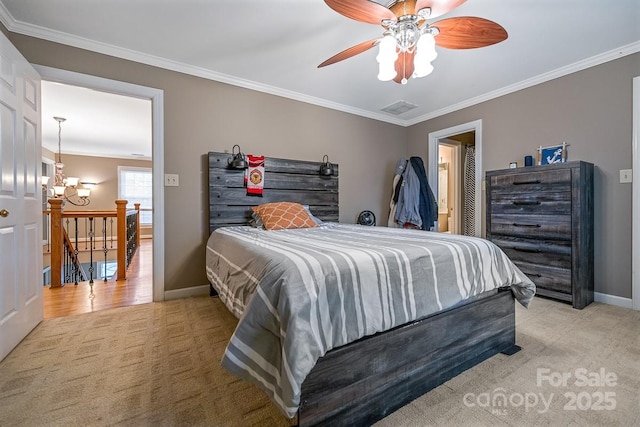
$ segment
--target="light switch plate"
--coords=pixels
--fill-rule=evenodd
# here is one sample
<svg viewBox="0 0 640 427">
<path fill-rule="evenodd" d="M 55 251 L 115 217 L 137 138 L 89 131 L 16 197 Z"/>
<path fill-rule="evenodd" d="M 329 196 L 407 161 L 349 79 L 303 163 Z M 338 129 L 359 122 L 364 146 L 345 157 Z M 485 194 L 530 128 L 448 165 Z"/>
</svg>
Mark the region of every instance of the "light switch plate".
<svg viewBox="0 0 640 427">
<path fill-rule="evenodd" d="M 620 183 L 631 183 L 632 181 L 632 169 L 623 169 L 625 170 L 620 170 Z"/>
<path fill-rule="evenodd" d="M 179 175 L 177 174 L 165 174 L 165 186 L 179 186 Z"/>
</svg>

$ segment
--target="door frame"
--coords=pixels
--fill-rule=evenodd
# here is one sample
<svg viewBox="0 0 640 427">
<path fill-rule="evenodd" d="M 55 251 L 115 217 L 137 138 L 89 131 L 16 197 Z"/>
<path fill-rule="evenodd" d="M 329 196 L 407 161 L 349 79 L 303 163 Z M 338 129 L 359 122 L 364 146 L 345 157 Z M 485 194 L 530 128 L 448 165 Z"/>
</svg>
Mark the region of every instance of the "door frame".
<svg viewBox="0 0 640 427">
<path fill-rule="evenodd" d="M 461 211 L 460 180 L 461 156 L 461 142 L 447 138 L 439 138 L 436 155 L 439 159 L 440 150 L 440 146 L 449 147 L 452 151 L 452 156 L 450 168 L 450 174 L 454 177 L 450 181 L 453 185 L 453 198 L 448 202 L 454 205 L 453 230 L 456 231 L 448 230 L 455 234 L 462 234 Z M 439 181 L 438 184 L 438 193 L 439 191 Z"/>
<path fill-rule="evenodd" d="M 633 106 L 632 153 L 632 257 L 631 261 L 632 277 L 632 306 L 634 310 L 640 310 L 640 76 L 633 78 Z"/>
<path fill-rule="evenodd" d="M 153 287 L 153 302 L 164 301 L 164 271 L 163 264 L 165 248 L 164 239 L 164 115 L 164 94 L 163 90 L 95 76 L 33 64 L 43 80 L 52 81 L 122 95 L 146 99 L 150 99 L 152 103 L 152 161 L 153 213 L 153 244 L 152 255 L 153 273 L 152 277 Z"/>
<path fill-rule="evenodd" d="M 429 157 L 428 163 L 429 165 L 428 178 L 431 183 L 432 192 L 434 188 L 436 193 L 436 199 L 438 196 L 437 192 L 438 186 L 438 148 L 439 140 L 463 133 L 475 131 L 476 170 L 475 171 L 475 212 L 476 210 L 475 224 L 476 236 L 482 236 L 482 181 L 483 177 L 482 158 L 482 119 L 474 121 L 429 133 L 429 149 L 428 153 Z"/>
</svg>

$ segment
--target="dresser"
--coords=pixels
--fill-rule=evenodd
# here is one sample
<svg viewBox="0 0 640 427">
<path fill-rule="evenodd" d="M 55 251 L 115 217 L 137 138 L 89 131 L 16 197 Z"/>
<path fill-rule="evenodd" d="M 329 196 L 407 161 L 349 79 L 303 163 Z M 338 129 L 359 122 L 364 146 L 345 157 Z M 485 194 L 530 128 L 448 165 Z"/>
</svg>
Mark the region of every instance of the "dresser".
<svg viewBox="0 0 640 427">
<path fill-rule="evenodd" d="M 593 164 L 580 161 L 566 163 L 490 171 L 486 173 L 486 238 L 499 246 L 520 269 L 536 284 L 537 294 L 572 303 L 574 308 L 582 309 L 594 300 L 594 244 L 593 213 L 594 209 Z"/>
</svg>

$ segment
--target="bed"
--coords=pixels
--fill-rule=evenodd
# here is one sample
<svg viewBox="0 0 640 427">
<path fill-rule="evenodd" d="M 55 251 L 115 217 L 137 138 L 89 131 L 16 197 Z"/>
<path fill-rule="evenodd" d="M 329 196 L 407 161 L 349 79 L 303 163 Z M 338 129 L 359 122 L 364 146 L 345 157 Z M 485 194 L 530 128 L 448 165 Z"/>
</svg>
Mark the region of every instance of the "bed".
<svg viewBox="0 0 640 427">
<path fill-rule="evenodd" d="M 287 416 L 298 415 L 299 425 L 335 424 L 344 425 L 372 423 L 470 367 L 499 352 L 516 352 L 514 296 L 527 305 L 535 288 L 498 248 L 485 240 L 418 231 L 338 224 L 338 176 L 319 176 L 319 163 L 266 158 L 265 163 L 265 189 L 263 198 L 245 196 L 242 172 L 227 169 L 227 153 L 209 153 L 210 236 L 207 246 L 207 274 L 213 290 L 240 321 L 221 362 L 229 371 L 260 386 Z M 267 231 L 247 225 L 252 218 L 250 206 L 277 201 L 291 201 L 308 205 L 311 212 L 325 223 L 317 227 L 292 230 Z M 448 267 L 444 258 L 458 259 L 456 268 Z M 454 277 L 455 289 L 444 283 Z M 471 262 L 472 253 L 481 255 Z"/>
</svg>

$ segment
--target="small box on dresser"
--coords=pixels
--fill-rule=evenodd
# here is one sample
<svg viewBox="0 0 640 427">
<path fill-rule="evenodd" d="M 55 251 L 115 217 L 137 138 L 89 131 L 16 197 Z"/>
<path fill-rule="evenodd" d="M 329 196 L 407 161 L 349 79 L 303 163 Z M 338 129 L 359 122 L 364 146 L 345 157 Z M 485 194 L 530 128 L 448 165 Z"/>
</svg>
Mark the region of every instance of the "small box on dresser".
<svg viewBox="0 0 640 427">
<path fill-rule="evenodd" d="M 576 308 L 581 309 L 594 301 L 594 239 L 593 216 L 594 207 L 593 164 L 581 161 L 547 165 L 490 171 L 486 173 L 486 193 L 487 201 L 486 238 L 497 244 L 536 285 L 537 294 L 569 302 Z"/>
</svg>

